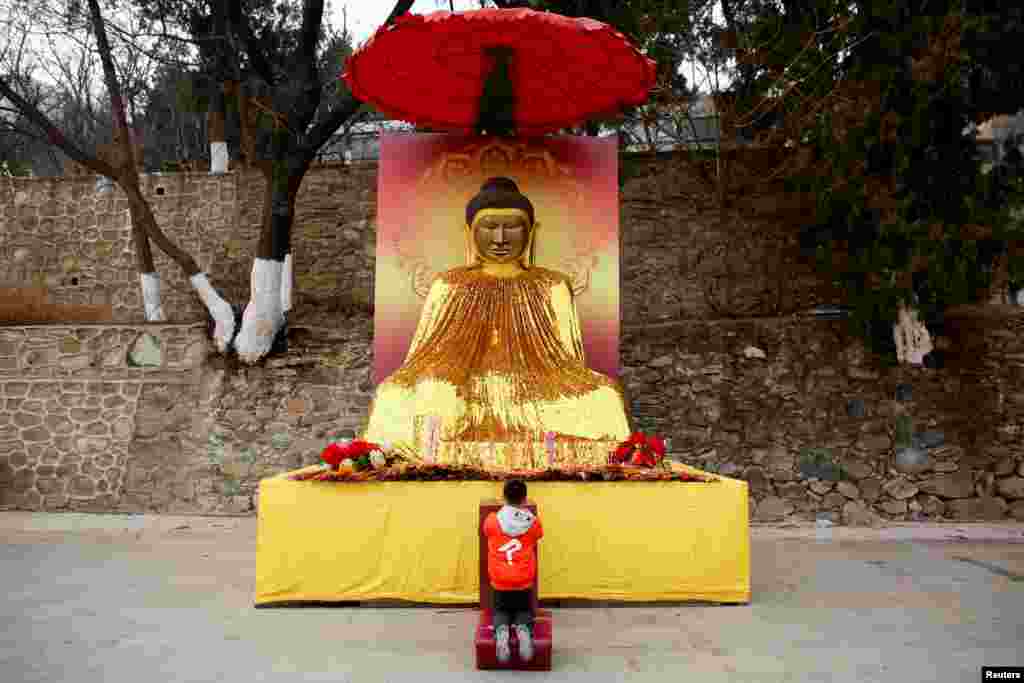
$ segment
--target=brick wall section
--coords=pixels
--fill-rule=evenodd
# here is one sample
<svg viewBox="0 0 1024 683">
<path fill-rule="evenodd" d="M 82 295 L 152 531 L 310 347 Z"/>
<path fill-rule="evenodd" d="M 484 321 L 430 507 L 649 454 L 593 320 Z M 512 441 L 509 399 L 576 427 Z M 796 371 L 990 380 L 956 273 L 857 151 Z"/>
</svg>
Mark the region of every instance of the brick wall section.
<svg viewBox="0 0 1024 683">
<path fill-rule="evenodd" d="M 697 175 L 665 159 L 634 162 L 622 192 L 623 379 L 637 426 L 668 436 L 674 455 L 690 463 L 750 481 L 756 520 L 827 517 L 852 523 L 871 523 L 879 518 L 1024 519 L 1024 320 L 1019 309 L 950 317 L 949 363 L 945 369 L 881 368 L 839 324 L 811 320 L 795 314 L 815 304 L 837 300 L 800 256 L 779 195 L 753 195 L 721 210 Z M 252 513 L 259 478 L 314 461 L 326 440 L 363 425 L 372 395 L 370 375 L 376 190 L 374 165 L 318 167 L 308 175 L 301 192 L 294 236 L 297 296 L 289 353 L 253 368 L 207 353 L 202 312 L 182 277 L 162 258 L 166 310 L 183 324 L 139 325 L 139 304 L 122 199 L 95 197 L 91 181 L 3 180 L 0 184 L 0 256 L 8 257 L 16 244 L 34 249 L 31 262 L 2 260 L 0 279 L 50 278 L 56 296 L 74 303 L 111 302 L 122 324 L 0 327 L 0 506 L 9 508 Z M 262 183 L 256 176 L 184 174 L 146 179 L 162 225 L 196 256 L 231 302 L 244 302 L 262 205 Z M 896 425 L 909 419 L 929 466 L 923 472 L 908 474 L 896 468 Z M 809 453 L 825 453 L 847 473 L 842 483 L 814 479 L 805 471 Z M 152 355 L 152 347 L 138 341 L 146 332 L 160 342 L 159 365 L 139 367 L 128 361 L 131 354 Z"/>
</svg>

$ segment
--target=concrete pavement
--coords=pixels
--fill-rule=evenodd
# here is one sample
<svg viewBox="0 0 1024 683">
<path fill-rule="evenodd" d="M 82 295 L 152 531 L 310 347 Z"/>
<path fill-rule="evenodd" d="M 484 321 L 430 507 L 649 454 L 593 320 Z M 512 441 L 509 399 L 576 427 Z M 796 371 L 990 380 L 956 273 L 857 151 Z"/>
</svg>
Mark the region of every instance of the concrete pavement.
<svg viewBox="0 0 1024 683">
<path fill-rule="evenodd" d="M 806 682 L 979 681 L 981 665 L 1024 665 L 1024 525 L 896 525 L 880 529 L 837 528 L 822 536 L 811 526 L 752 528 L 753 603 L 744 607 L 699 605 L 555 607 L 555 669 L 550 675 L 474 671 L 471 639 L 476 610 L 461 608 L 319 608 L 253 609 L 255 532 L 254 518 L 167 517 L 3 512 L 0 516 L 0 563 L 7 592 L 0 599 L 0 681 L 138 682 L 191 681 L 422 681 L 601 680 Z"/>
</svg>

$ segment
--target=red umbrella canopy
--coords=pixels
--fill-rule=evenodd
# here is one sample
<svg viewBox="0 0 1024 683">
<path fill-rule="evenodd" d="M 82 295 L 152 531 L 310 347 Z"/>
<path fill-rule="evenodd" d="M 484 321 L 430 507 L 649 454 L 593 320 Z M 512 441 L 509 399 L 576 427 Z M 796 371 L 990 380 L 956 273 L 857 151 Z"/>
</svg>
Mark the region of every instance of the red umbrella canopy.
<svg viewBox="0 0 1024 683">
<path fill-rule="evenodd" d="M 393 25 L 380 28 L 365 45 L 348 59 L 343 77 L 355 98 L 373 105 L 387 115 L 431 128 L 470 132 L 477 122 L 484 83 L 495 63 L 487 51 L 494 47 L 511 49 L 510 75 L 516 101 L 513 114 L 518 135 L 539 135 L 579 124 L 596 116 L 609 114 L 644 103 L 656 81 L 656 63 L 642 55 L 627 38 L 607 24 L 586 18 L 576 19 L 528 9 L 484 9 L 461 12 L 440 11 L 424 15 L 402 15 Z"/>
</svg>

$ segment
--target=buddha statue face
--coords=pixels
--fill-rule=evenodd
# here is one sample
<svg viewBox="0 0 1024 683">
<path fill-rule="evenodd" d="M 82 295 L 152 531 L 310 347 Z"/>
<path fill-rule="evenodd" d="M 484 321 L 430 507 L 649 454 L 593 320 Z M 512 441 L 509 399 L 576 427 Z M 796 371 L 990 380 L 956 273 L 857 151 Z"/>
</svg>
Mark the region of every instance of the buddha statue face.
<svg viewBox="0 0 1024 683">
<path fill-rule="evenodd" d="M 531 229 L 528 215 L 524 211 L 517 209 L 483 209 L 473 219 L 472 231 L 477 253 L 483 261 L 502 264 L 515 262 L 521 258 L 528 245 Z"/>
</svg>

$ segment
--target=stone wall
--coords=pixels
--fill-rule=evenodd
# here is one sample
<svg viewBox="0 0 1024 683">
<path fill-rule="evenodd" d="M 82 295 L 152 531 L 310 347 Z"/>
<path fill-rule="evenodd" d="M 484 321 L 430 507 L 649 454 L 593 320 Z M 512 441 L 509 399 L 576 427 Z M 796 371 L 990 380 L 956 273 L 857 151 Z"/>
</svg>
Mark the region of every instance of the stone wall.
<svg viewBox="0 0 1024 683">
<path fill-rule="evenodd" d="M 138 419 L 141 405 L 146 405 L 151 394 L 171 391 L 192 392 L 202 368 L 208 346 L 204 325 L 128 325 L 37 326 L 0 328 L 0 392 L 3 402 L 0 412 L 0 505 L 40 509 L 113 509 L 118 505 L 138 463 L 140 445 L 136 436 L 145 429 Z M 164 452 L 161 457 L 172 460 L 176 453 Z"/>
<path fill-rule="evenodd" d="M 698 321 L 628 329 L 623 340 L 624 381 L 638 426 L 672 437 L 672 451 L 685 462 L 750 482 L 755 519 L 778 520 L 792 515 L 806 519 L 824 515 L 840 522 L 869 523 L 876 519 L 1001 519 L 1008 516 L 1024 521 L 1024 322 L 1024 314 L 1012 313 L 996 319 L 951 319 L 950 326 L 970 342 L 955 341 L 945 369 L 880 368 L 847 333 L 843 324 L 790 317 L 727 321 Z M 843 471 L 837 481 L 829 470 Z"/>
<path fill-rule="evenodd" d="M 0 286 L 45 287 L 54 305 L 109 305 L 117 322 L 139 322 L 144 319 L 127 200 L 119 189 L 104 193 L 96 191 L 94 178 L 4 178 L 0 178 Z M 357 306 L 367 308 L 372 301 L 374 233 L 371 223 L 376 209 L 376 167 L 372 164 L 327 164 L 311 170 L 299 191 L 294 240 L 297 315 L 346 310 L 355 298 Z M 149 200 L 159 225 L 177 244 L 192 255 L 229 302 L 244 304 L 249 293 L 249 275 L 260 232 L 264 183 L 258 172 L 234 172 L 218 176 L 199 173 L 157 174 L 143 176 L 143 193 Z M 152 254 L 161 277 L 164 308 L 171 322 L 204 321 L 206 313 L 181 270 L 154 245 Z"/>
<path fill-rule="evenodd" d="M 883 368 L 836 322 L 816 321 L 799 314 L 813 305 L 841 301 L 802 259 L 780 194 L 754 195 L 720 209 L 699 176 L 672 159 L 633 160 L 622 189 L 622 250 L 623 380 L 637 426 L 667 436 L 675 458 L 750 481 L 755 520 L 825 517 L 856 524 L 880 519 L 1024 519 L 1024 320 L 1019 309 L 988 308 L 949 316 L 949 337 L 937 340 L 949 357 L 945 369 Z M 298 293 L 287 353 L 250 368 L 208 353 L 204 320 L 198 302 L 166 259 L 158 262 L 165 280 L 165 308 L 180 324 L 138 325 L 138 299 L 122 198 L 94 196 L 91 181 L 5 180 L 0 192 L 0 251 L 31 247 L 37 270 L 9 260 L 2 265 L 21 279 L 46 279 L 62 302 L 111 302 L 121 324 L 0 327 L 0 506 L 39 509 L 250 513 L 261 477 L 315 461 L 326 439 L 357 430 L 365 420 L 370 398 L 375 192 L 375 166 L 337 165 L 312 170 L 301 190 L 294 243 Z M 162 225 L 198 258 L 230 301 L 243 303 L 258 230 L 263 187 L 255 176 L 183 174 L 146 179 Z M 57 230 L 72 230 L 73 239 L 60 239 Z"/>
</svg>

